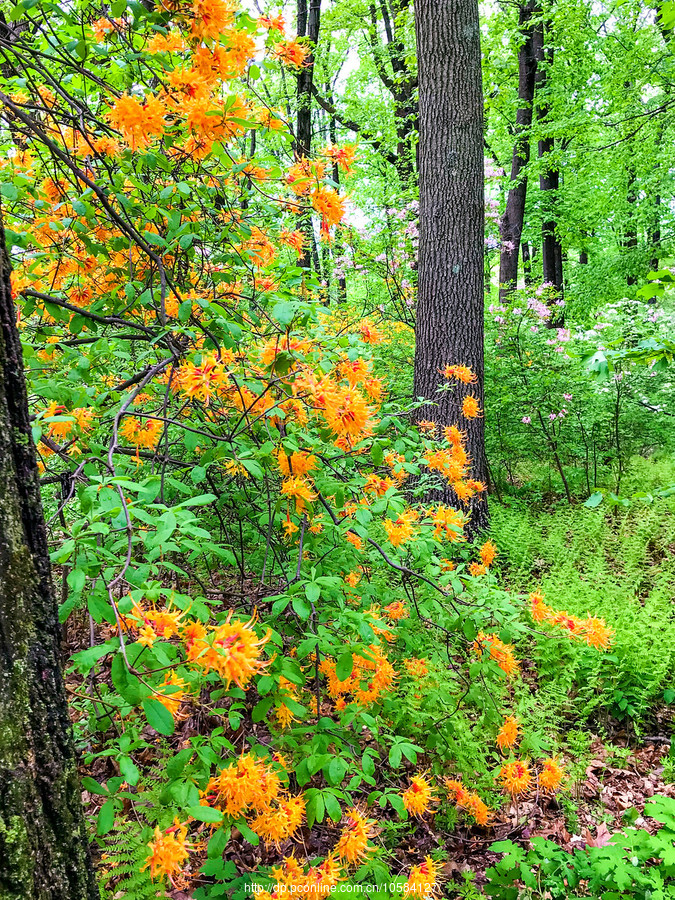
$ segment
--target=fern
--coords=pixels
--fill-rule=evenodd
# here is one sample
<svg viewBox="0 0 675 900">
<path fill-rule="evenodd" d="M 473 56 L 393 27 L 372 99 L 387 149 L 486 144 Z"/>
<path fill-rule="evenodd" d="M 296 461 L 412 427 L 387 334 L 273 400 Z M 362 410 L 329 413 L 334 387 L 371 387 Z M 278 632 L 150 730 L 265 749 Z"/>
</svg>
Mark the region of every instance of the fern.
<svg viewBox="0 0 675 900">
<path fill-rule="evenodd" d="M 130 820 L 122 820 L 103 838 L 99 839 L 103 846 L 100 869 L 100 886 L 103 900 L 165 900 L 167 896 L 161 885 L 152 882 L 148 868 L 142 872 L 148 853 L 147 844 L 151 834 L 149 827 Z"/>
</svg>

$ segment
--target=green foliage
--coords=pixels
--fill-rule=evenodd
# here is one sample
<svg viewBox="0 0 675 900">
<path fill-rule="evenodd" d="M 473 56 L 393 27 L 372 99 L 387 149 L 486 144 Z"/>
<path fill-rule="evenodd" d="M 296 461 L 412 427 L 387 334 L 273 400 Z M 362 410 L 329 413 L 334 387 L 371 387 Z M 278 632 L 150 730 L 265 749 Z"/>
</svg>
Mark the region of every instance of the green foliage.
<svg viewBox="0 0 675 900">
<path fill-rule="evenodd" d="M 496 900 L 517 900 L 521 898 L 542 898 L 593 897 L 602 900 L 618 900 L 623 897 L 641 900 L 664 900 L 675 893 L 675 799 L 657 796 L 646 805 L 645 813 L 663 825 L 654 835 L 643 829 L 630 828 L 613 835 L 608 845 L 567 852 L 552 842 L 539 837 L 532 838 L 530 851 L 507 840 L 493 844 L 492 850 L 505 855 L 498 863 L 487 871 L 488 881 L 484 893 Z"/>
</svg>

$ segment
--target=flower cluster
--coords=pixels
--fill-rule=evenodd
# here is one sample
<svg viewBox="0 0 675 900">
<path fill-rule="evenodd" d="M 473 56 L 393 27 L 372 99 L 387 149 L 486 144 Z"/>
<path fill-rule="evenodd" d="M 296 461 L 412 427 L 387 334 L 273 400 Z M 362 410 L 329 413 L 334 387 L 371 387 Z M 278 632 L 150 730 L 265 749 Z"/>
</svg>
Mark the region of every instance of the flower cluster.
<svg viewBox="0 0 675 900">
<path fill-rule="evenodd" d="M 572 638 L 583 640 L 590 646 L 602 651 L 608 650 L 611 643 L 613 632 L 606 624 L 603 619 L 593 616 L 589 613 L 585 618 L 580 618 L 569 613 L 565 610 L 556 610 L 545 604 L 544 595 L 538 591 L 530 593 L 531 614 L 534 621 L 539 624 L 543 623 L 563 630 Z"/>
</svg>

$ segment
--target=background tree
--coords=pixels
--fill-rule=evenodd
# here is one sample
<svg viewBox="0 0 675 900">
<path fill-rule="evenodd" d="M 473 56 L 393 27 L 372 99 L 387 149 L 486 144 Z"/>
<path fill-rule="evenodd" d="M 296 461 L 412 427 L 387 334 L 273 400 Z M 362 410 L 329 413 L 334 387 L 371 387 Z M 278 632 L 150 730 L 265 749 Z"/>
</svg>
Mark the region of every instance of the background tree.
<svg viewBox="0 0 675 900">
<path fill-rule="evenodd" d="M 99 897 L 91 867 L 68 711 L 59 658 L 59 627 L 56 602 L 52 588 L 48 547 L 40 494 L 36 456 L 31 431 L 21 349 L 10 282 L 10 266 L 0 214 L 0 691 L 0 896 L 9 900 L 89 900 Z"/>
<path fill-rule="evenodd" d="M 420 213 L 419 283 L 417 312 L 414 393 L 435 403 L 433 411 L 422 409 L 421 418 L 432 418 L 445 426 L 460 421 L 463 401 L 468 392 L 474 394 L 482 408 L 484 356 L 483 341 L 484 172 L 483 161 L 483 104 L 478 0 L 421 0 L 416 5 L 416 27 L 419 67 L 419 107 L 420 129 L 419 161 Z M 469 420 L 466 428 L 475 477 L 482 481 L 486 472 L 483 419 L 480 415 Z M 443 380 L 442 371 L 447 364 L 465 364 L 477 375 L 477 384 L 467 389 L 460 385 L 439 393 Z M 472 529 L 483 527 L 488 521 L 487 504 L 482 501 L 473 504 Z"/>
</svg>

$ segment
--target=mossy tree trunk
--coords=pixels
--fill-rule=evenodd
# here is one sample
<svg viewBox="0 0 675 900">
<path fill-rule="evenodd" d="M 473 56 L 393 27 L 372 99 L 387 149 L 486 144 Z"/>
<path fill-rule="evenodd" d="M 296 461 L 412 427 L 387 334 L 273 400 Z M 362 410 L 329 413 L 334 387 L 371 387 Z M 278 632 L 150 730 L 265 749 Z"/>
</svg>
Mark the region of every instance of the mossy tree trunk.
<svg viewBox="0 0 675 900">
<path fill-rule="evenodd" d="M 0 209 L 0 900 L 94 900 L 98 895 L 90 860 L 74 748 L 59 657 L 59 630 L 56 601 L 52 589 L 45 522 L 41 503 L 35 449 L 32 439 L 21 350 L 10 284 L 10 267 Z"/>
</svg>

